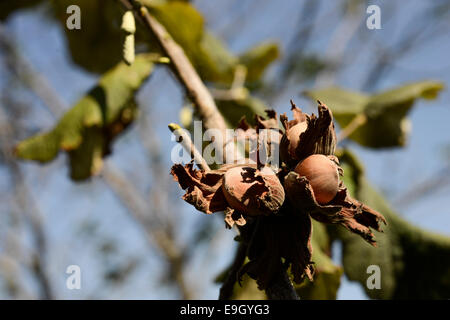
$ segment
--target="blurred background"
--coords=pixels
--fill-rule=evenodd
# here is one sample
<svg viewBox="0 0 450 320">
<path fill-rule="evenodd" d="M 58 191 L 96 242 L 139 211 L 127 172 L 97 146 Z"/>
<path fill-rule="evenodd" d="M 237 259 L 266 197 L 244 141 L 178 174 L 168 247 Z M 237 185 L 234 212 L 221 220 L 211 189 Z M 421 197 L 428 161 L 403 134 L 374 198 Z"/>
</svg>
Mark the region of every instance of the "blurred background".
<svg viewBox="0 0 450 320">
<path fill-rule="evenodd" d="M 111 135 L 112 125 L 100 132 L 109 134 L 100 150 L 87 146 L 67 152 L 62 151 L 53 159 L 39 153 L 52 148 L 52 143 L 13 150 L 24 139 L 53 129 L 67 110 L 80 104 L 81 99 L 102 79 L 102 75 L 121 61 L 122 49 L 120 19 L 123 10 L 118 1 L 56 1 L 23 0 L 0 2 L 0 299 L 217 299 L 220 286 L 216 278 L 230 265 L 236 248 L 236 230 L 226 230 L 221 215 L 204 215 L 181 200 L 182 192 L 169 174 L 171 165 L 170 153 L 174 145 L 167 124 L 177 122 L 188 127 L 195 116 L 182 88 L 165 65 L 157 65 L 140 79 L 139 90 L 131 93 L 133 117 Z M 397 88 L 404 88 L 386 100 L 380 116 L 363 132 L 356 131 L 340 144 L 341 152 L 358 159 L 358 165 L 348 161 L 348 172 L 357 172 L 377 195 L 387 202 L 396 222 L 389 224 L 376 249 L 354 247 L 330 230 L 325 271 L 333 275 L 332 292 L 321 293 L 310 287 L 302 297 L 330 299 L 412 298 L 416 287 L 427 287 L 416 297 L 450 298 L 449 252 L 450 220 L 450 136 L 449 128 L 450 40 L 450 1 L 344 1 L 304 0 L 142 1 L 182 47 L 211 91 L 230 126 L 236 125 L 241 115 L 261 113 L 267 105 L 280 113 L 289 113 L 291 98 L 307 113 L 316 112 L 315 99 L 319 98 L 331 107 L 336 117 L 338 133 L 378 93 Z M 371 264 L 381 264 L 382 288 L 375 293 L 365 288 L 364 272 L 345 267 L 349 253 L 364 269 Z M 72 3 L 81 7 L 81 30 L 68 30 L 65 24 L 68 15 L 66 9 Z M 62 121 L 50 139 L 61 136 L 63 130 L 80 130 L 84 142 L 97 137 L 69 121 L 78 115 L 72 114 L 66 122 Z M 156 51 L 154 42 L 137 24 L 136 52 Z M 370 30 L 366 25 L 368 5 L 377 4 L 381 10 L 381 29 Z M 68 290 L 66 268 L 77 264 L 81 269 L 81 290 Z M 237 297 L 260 297 L 248 279 L 248 284 Z M 378 250 L 374 257 L 363 250 Z M 424 242 L 427 249 L 415 251 Z M 244 66 L 244 80 L 238 72 Z M 404 87 L 413 81 L 418 87 Z M 26 161 L 18 157 L 46 162 Z M 329 288 L 327 277 L 322 284 Z"/>
</svg>

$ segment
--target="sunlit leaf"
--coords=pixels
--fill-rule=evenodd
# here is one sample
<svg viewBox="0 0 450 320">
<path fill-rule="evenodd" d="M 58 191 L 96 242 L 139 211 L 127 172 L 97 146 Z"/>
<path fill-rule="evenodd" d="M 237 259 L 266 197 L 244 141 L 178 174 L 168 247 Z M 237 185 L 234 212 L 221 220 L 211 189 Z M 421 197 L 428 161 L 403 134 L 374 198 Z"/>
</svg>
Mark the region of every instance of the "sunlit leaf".
<svg viewBox="0 0 450 320">
<path fill-rule="evenodd" d="M 255 280 L 250 278 L 248 275 L 244 275 L 241 283 L 241 287 L 237 282 L 234 287 L 233 295 L 230 299 L 237 300 L 266 300 L 267 297 L 264 291 L 258 289 L 257 284 Z"/>
<path fill-rule="evenodd" d="M 258 81 L 261 77 L 266 68 L 275 60 L 279 57 L 279 50 L 277 44 L 269 42 L 260 44 L 252 48 L 240 56 L 239 59 L 240 63 L 246 66 L 247 70 L 247 82 L 253 82 Z"/>
<path fill-rule="evenodd" d="M 205 80 L 219 82 L 227 84 L 231 83 L 233 80 L 233 71 L 238 62 L 238 58 L 231 53 L 226 47 L 224 43 L 210 32 L 205 31 L 202 39 L 200 45 L 203 53 L 208 56 L 208 60 L 211 64 L 210 68 L 213 72 L 210 71 L 211 77 L 202 76 Z"/>
<path fill-rule="evenodd" d="M 55 158 L 60 149 L 67 151 L 70 157 L 71 177 L 76 180 L 84 179 L 99 171 L 102 163 L 102 157 L 110 152 L 110 145 L 113 139 L 129 125 L 135 117 L 136 105 L 134 101 L 134 95 L 144 81 L 150 74 L 153 68 L 153 56 L 147 55 L 139 55 L 131 66 L 121 63 L 103 75 L 98 84 L 60 119 L 58 123 L 51 131 L 31 137 L 23 141 L 16 146 L 17 157 L 42 162 L 48 162 Z"/>
<path fill-rule="evenodd" d="M 402 146 L 406 143 L 410 125 L 406 116 L 412 107 L 415 101 L 420 98 L 429 99 L 434 99 L 443 88 L 443 84 L 439 82 L 429 81 L 422 81 L 401 86 L 394 89 L 378 93 L 371 96 L 338 88 L 330 88 L 318 90 L 312 90 L 304 92 L 307 96 L 315 100 L 320 100 L 329 106 L 333 112 L 334 116 L 341 128 L 345 128 L 355 117 L 361 114 L 365 115 L 367 121 L 352 133 L 349 138 L 364 146 L 375 148 Z"/>
<path fill-rule="evenodd" d="M 264 110 L 269 108 L 260 100 L 253 97 L 249 96 L 244 99 L 232 100 L 228 100 L 216 101 L 219 110 L 231 127 L 236 127 L 240 119 L 245 116 L 247 120 L 250 124 L 254 124 L 254 115 L 256 114 L 265 117 L 266 115 Z"/>
<path fill-rule="evenodd" d="M 268 43 L 257 46 L 246 53 L 240 58 L 229 51 L 224 43 L 205 28 L 204 19 L 200 12 L 187 1 L 142 0 L 142 4 L 148 7 L 150 12 L 166 29 L 171 37 L 180 45 L 202 79 L 207 82 L 212 82 L 227 86 L 233 81 L 234 71 L 237 65 L 243 63 L 248 67 L 248 76 L 247 80 L 251 82 L 259 80 L 267 66 L 278 56 L 278 47 L 274 44 Z M 68 0 L 52 0 L 51 4 L 54 14 L 65 33 L 71 56 L 74 62 L 91 72 L 102 73 L 114 66 L 122 57 L 122 47 L 125 36 L 120 27 L 123 9 L 118 2 L 80 0 L 75 3 L 81 8 L 81 30 L 69 30 L 66 26 L 66 21 L 69 16 L 66 11 L 67 7 L 73 3 Z M 156 39 L 146 29 L 139 25 L 135 37 L 137 52 L 160 52 Z"/>
<path fill-rule="evenodd" d="M 286 57 L 286 64 L 283 70 L 283 75 L 285 78 L 294 77 L 298 81 L 310 80 L 315 78 L 320 72 L 328 68 L 330 69 L 334 67 L 327 62 L 317 54 L 312 54 L 310 53 L 306 54 L 300 51 L 300 52 L 295 53 L 290 56 Z"/>
<path fill-rule="evenodd" d="M 70 0 L 51 0 L 50 2 L 55 16 L 65 34 L 72 59 L 77 64 L 92 72 L 102 73 L 111 68 L 122 59 L 122 47 L 124 35 L 120 28 L 123 11 L 118 2 L 83 0 L 72 1 Z M 81 28 L 71 30 L 67 28 L 66 23 L 69 16 L 67 13 L 67 7 L 74 4 L 80 7 L 81 15 Z"/>
</svg>

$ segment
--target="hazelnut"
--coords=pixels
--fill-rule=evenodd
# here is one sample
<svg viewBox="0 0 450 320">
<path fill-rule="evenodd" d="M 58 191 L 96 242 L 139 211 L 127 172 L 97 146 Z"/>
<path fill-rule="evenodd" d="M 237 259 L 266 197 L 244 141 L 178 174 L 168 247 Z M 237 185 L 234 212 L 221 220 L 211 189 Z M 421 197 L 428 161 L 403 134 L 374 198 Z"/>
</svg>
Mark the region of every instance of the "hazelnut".
<svg viewBox="0 0 450 320">
<path fill-rule="evenodd" d="M 269 167 L 265 167 L 259 170 L 253 167 L 235 167 L 230 169 L 224 174 L 222 186 L 222 190 L 229 205 L 234 209 L 243 214 L 251 216 L 266 215 L 277 212 L 280 209 L 285 197 L 284 190 L 276 174 Z"/>
<path fill-rule="evenodd" d="M 320 204 L 328 204 L 336 195 L 339 188 L 339 177 L 337 165 L 327 157 L 321 154 L 315 154 L 306 158 L 295 167 L 294 171 L 300 175 L 306 177 L 308 180 L 314 193 L 316 201 Z"/>
<path fill-rule="evenodd" d="M 296 150 L 300 142 L 300 135 L 305 132 L 308 126 L 307 122 L 303 121 L 298 123 L 291 127 L 287 129 L 281 140 L 280 145 L 280 149 L 282 157 L 284 161 L 289 161 L 289 159 L 294 160 L 300 160 L 296 156 Z"/>
</svg>

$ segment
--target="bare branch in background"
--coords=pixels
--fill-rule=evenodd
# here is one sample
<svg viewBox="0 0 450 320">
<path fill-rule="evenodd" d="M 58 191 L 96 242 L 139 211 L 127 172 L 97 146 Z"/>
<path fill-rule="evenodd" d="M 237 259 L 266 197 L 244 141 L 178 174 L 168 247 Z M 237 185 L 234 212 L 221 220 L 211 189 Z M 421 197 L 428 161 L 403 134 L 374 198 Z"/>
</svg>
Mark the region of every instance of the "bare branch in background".
<svg viewBox="0 0 450 320">
<path fill-rule="evenodd" d="M 7 54 L 6 60 L 9 68 L 17 78 L 22 80 L 26 85 L 33 89 L 35 93 L 45 104 L 55 118 L 59 118 L 62 114 L 64 109 L 62 107 L 64 104 L 59 95 L 55 93 L 55 92 L 45 77 L 44 77 L 32 69 L 31 65 L 24 59 L 11 40 L 6 32 L 5 27 L 0 24 L 0 49 L 3 49 Z"/>
<path fill-rule="evenodd" d="M 149 208 L 151 207 L 148 203 L 132 183 L 115 167 L 110 163 L 106 163 L 102 174 L 105 180 L 116 194 L 129 211 L 133 213 L 133 217 L 144 226 L 144 229 L 152 243 L 155 243 L 159 249 L 164 255 L 168 262 L 176 281 L 183 299 L 193 299 L 191 290 L 188 287 L 183 273 L 184 261 L 184 257 L 179 246 L 166 230 L 159 219 L 156 216 L 156 210 Z"/>
<path fill-rule="evenodd" d="M 411 205 L 417 201 L 434 193 L 432 192 L 437 192 L 449 184 L 450 184 L 450 166 L 448 165 L 437 172 L 427 179 L 407 190 L 394 199 L 393 204 L 398 207 L 406 207 Z"/>
<path fill-rule="evenodd" d="M 363 20 L 357 9 L 355 9 L 352 5 L 348 5 L 344 15 L 341 19 L 332 36 L 325 53 L 325 59 L 333 65 L 338 65 L 342 59 L 349 42 L 352 40 Z M 329 86 L 334 82 L 338 69 L 334 67 L 331 69 L 327 69 L 320 73 L 319 74 L 316 79 L 315 87 Z"/>
<path fill-rule="evenodd" d="M 41 296 L 42 299 L 53 299 L 54 296 L 50 281 L 46 273 L 46 263 L 47 249 L 46 238 L 42 221 L 42 215 L 39 210 L 39 206 L 37 202 L 33 197 L 31 192 L 27 186 L 21 170 L 18 164 L 15 160 L 11 152 L 12 148 L 10 144 L 14 136 L 14 129 L 20 128 L 13 117 L 10 117 L 0 108 L 0 128 L 1 132 L 0 147 L 3 158 L 11 173 L 15 185 L 14 196 L 17 206 L 18 213 L 24 216 L 30 227 L 35 249 L 32 253 L 32 256 L 28 266 L 34 275 L 40 286 Z"/>
<path fill-rule="evenodd" d="M 183 298 L 188 299 L 192 298 L 192 293 L 185 281 L 183 273 L 184 261 L 182 252 L 178 247 L 173 238 L 173 234 L 168 232 L 173 226 L 169 227 L 165 226 L 163 220 L 167 223 L 168 219 L 163 219 L 157 216 L 157 213 L 131 182 L 129 182 L 124 174 L 110 163 L 106 163 L 103 171 L 103 175 L 107 184 L 118 197 L 125 206 L 132 217 L 136 219 L 144 228 L 150 240 L 163 254 L 175 276 L 175 281 Z M 42 79 L 39 81 L 29 81 L 29 79 L 37 79 L 36 73 L 15 48 L 13 42 L 4 33 L 0 33 L 0 40 L 7 54 L 13 70 L 18 70 L 19 66 L 24 69 L 14 74 L 22 81 L 45 103 L 51 113 L 55 112 L 60 115 L 68 109 L 47 81 Z M 45 273 L 41 265 L 36 265 L 37 276 L 42 277 Z M 39 233 L 36 237 L 39 249 L 43 247 L 42 237 Z M 38 221 L 33 219 L 30 224 L 35 227 L 39 226 Z M 44 293 L 47 285 L 43 282 Z M 17 166 L 17 162 L 13 159 L 13 163 Z M 19 65 L 14 64 L 17 60 Z M 28 77 L 21 77 L 26 74 Z M 51 299 L 51 294 L 47 296 Z M 44 88 L 39 87 L 43 84 Z"/>
<path fill-rule="evenodd" d="M 389 49 L 380 43 L 377 44 L 378 51 L 375 57 L 376 59 L 372 67 L 368 69 L 366 78 L 362 83 L 362 91 L 370 91 L 374 89 L 382 78 L 384 76 L 394 68 L 389 68 L 395 61 L 400 59 L 408 53 L 427 42 L 435 39 L 440 30 L 442 34 L 446 34 L 447 30 L 445 26 L 446 21 L 439 21 L 438 24 L 433 24 L 429 22 L 432 18 L 435 7 L 432 7 L 425 11 L 421 11 L 411 17 L 401 33 L 403 35 L 397 43 L 389 44 Z M 438 28 L 444 26 L 443 30 Z M 436 3 L 436 7 L 440 6 Z M 428 15 L 430 19 L 426 19 Z"/>
<path fill-rule="evenodd" d="M 297 23 L 297 28 L 298 32 L 292 39 L 288 45 L 288 52 L 292 50 L 299 49 L 297 50 L 305 51 L 311 38 L 311 37 L 317 17 L 318 17 L 319 9 L 321 2 L 320 0 L 305 0 L 300 11 L 300 15 L 299 19 Z"/>
</svg>

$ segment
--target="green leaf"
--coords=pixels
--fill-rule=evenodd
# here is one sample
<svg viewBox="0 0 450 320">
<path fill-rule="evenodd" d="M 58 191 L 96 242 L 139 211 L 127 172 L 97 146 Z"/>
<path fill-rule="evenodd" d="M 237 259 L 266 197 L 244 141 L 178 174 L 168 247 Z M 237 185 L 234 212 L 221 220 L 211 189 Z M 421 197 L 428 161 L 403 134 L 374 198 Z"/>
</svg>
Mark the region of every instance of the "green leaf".
<svg viewBox="0 0 450 320">
<path fill-rule="evenodd" d="M 216 38 L 204 30 L 204 20 L 201 14 L 190 4 L 186 2 L 174 1 L 169 2 L 157 5 L 148 2 L 149 10 L 152 15 L 165 27 L 168 33 L 183 49 L 185 53 L 203 80 L 216 82 L 221 81 L 224 76 L 227 81 L 231 81 L 231 70 L 227 63 L 231 58 L 231 54 L 227 52 L 224 45 Z M 220 59 L 226 57 L 223 61 Z"/>
<path fill-rule="evenodd" d="M 334 87 L 320 90 L 312 90 L 304 92 L 307 96 L 315 100 L 320 100 L 329 106 L 333 112 L 334 116 L 341 128 L 345 128 L 355 117 L 361 114 L 365 115 L 367 121 L 352 133 L 349 138 L 364 146 L 375 148 L 402 146 L 406 143 L 407 136 L 409 132 L 409 121 L 406 117 L 416 100 L 420 98 L 429 99 L 434 99 L 444 87 L 443 83 L 431 81 L 423 81 L 408 84 L 386 91 L 372 95 L 371 96 Z"/>
<path fill-rule="evenodd" d="M 77 0 L 75 4 L 73 0 L 52 0 L 51 3 L 54 15 L 59 22 L 61 27 L 65 34 L 72 59 L 77 64 L 91 72 L 102 73 L 108 70 L 118 63 L 122 58 L 122 50 L 124 35 L 120 28 L 123 11 L 118 2 L 110 1 Z M 66 11 L 68 6 L 73 4 L 79 5 L 81 12 L 81 29 L 69 30 L 66 26 L 66 22 L 69 17 Z"/>
<path fill-rule="evenodd" d="M 256 282 L 253 278 L 252 280 L 247 274 L 242 277 L 241 287 L 237 282 L 234 286 L 233 293 L 231 300 L 267 300 L 267 297 L 264 291 L 259 290 Z"/>
<path fill-rule="evenodd" d="M 213 71 L 208 72 L 213 75 L 209 76 L 203 74 L 202 78 L 209 81 L 221 82 L 227 84 L 231 83 L 233 80 L 233 71 L 235 67 L 238 63 L 238 58 L 230 52 L 223 42 L 218 38 L 211 33 L 205 30 L 200 45 L 202 52 L 202 54 L 208 57 L 207 60 L 210 64 L 209 69 Z"/>
<path fill-rule="evenodd" d="M 104 74 L 97 85 L 61 118 L 57 125 L 51 131 L 31 137 L 19 143 L 16 147 L 16 154 L 20 158 L 42 162 L 48 162 L 55 158 L 61 148 L 69 153 L 71 167 L 71 177 L 76 180 L 85 179 L 94 174 L 101 168 L 102 157 L 110 152 L 110 145 L 113 139 L 133 121 L 136 111 L 136 105 L 134 101 L 134 94 L 149 76 L 153 68 L 153 56 L 147 55 L 138 55 L 134 63 L 130 66 L 120 62 L 116 67 Z"/>
<path fill-rule="evenodd" d="M 283 69 L 283 75 L 285 78 L 294 77 L 298 81 L 313 80 L 318 74 L 318 73 L 328 68 L 332 69 L 334 67 L 332 65 L 324 60 L 316 54 L 310 54 L 312 53 L 305 54 L 301 52 L 296 52 L 286 57 L 286 65 Z"/>
<path fill-rule="evenodd" d="M 190 4 L 186 2 L 173 1 L 162 4 L 156 5 L 148 1 L 148 5 L 151 13 L 160 23 L 164 25 L 168 32 L 177 43 L 183 48 L 185 53 L 204 81 L 215 82 L 225 84 L 230 84 L 233 79 L 235 67 L 239 64 L 244 64 L 247 68 L 247 78 L 248 82 L 253 82 L 259 80 L 267 66 L 279 56 L 279 51 L 277 45 L 272 43 L 267 43 L 261 44 L 253 48 L 238 58 L 230 52 L 222 41 L 204 28 L 204 20 L 200 13 Z"/>
<path fill-rule="evenodd" d="M 217 100 L 216 103 L 219 110 L 225 119 L 232 128 L 236 127 L 242 117 L 245 116 L 248 122 L 253 125 L 254 123 L 254 114 L 260 115 L 266 118 L 265 110 L 269 108 L 260 100 L 249 95 L 246 99 L 232 100 Z"/>
<path fill-rule="evenodd" d="M 312 261 L 314 262 L 315 268 L 314 281 L 312 282 L 307 279 L 306 278 L 302 284 L 296 286 L 296 290 L 300 298 L 304 300 L 335 300 L 340 286 L 340 281 L 343 271 L 341 267 L 335 265 L 327 253 L 331 252 L 329 236 L 324 225 L 314 220 L 313 221 L 313 230 L 311 242 L 313 250 Z"/>
<path fill-rule="evenodd" d="M 251 83 L 259 80 L 268 66 L 275 60 L 279 57 L 280 53 L 277 44 L 271 42 L 267 42 L 258 45 L 252 48 L 240 56 L 239 59 L 240 63 L 246 66 L 247 70 L 247 74 L 246 81 Z"/>
<path fill-rule="evenodd" d="M 314 100 L 319 100 L 325 103 L 331 109 L 336 120 L 340 121 L 339 119 L 344 116 L 354 117 L 356 114 L 363 113 L 370 99 L 368 96 L 357 92 L 342 89 L 338 87 L 331 87 L 326 89 L 312 90 L 304 91 L 304 94 L 308 97 Z"/>
<path fill-rule="evenodd" d="M 150 6 L 150 12 L 160 23 L 164 25 L 170 36 L 181 46 L 185 49 L 185 53 L 190 56 L 194 53 L 196 45 L 200 42 L 203 36 L 204 24 L 203 16 L 192 6 L 190 4 L 185 2 L 174 1 L 163 4 Z"/>
<path fill-rule="evenodd" d="M 230 52 L 224 43 L 205 28 L 203 15 L 192 5 L 186 1 L 142 0 L 141 3 L 147 7 L 149 11 L 166 29 L 168 33 L 182 48 L 202 79 L 207 82 L 212 82 L 227 87 L 233 82 L 234 71 L 237 65 L 242 63 L 239 57 Z M 66 21 L 69 16 L 66 11 L 67 7 L 73 3 L 69 0 L 51 0 L 51 6 L 54 16 L 59 22 L 66 36 L 71 56 L 75 63 L 91 72 L 102 73 L 111 68 L 122 59 L 122 48 L 125 35 L 120 28 L 122 16 L 124 11 L 120 4 L 114 1 L 102 1 L 78 0 L 76 4 L 80 7 L 82 13 L 81 22 L 82 26 L 80 30 L 69 30 L 66 26 Z M 264 44 L 254 48 L 242 57 L 248 68 L 248 81 L 257 81 L 265 69 L 278 55 L 278 50 L 275 44 Z M 148 52 L 161 53 L 155 38 L 143 26 L 138 26 L 135 37 L 136 52 Z"/>
<path fill-rule="evenodd" d="M 355 167 L 346 161 L 344 181 L 346 185 L 358 186 L 353 192 L 354 197 L 382 213 L 389 222 L 384 233 L 378 233 L 376 239 L 379 247 L 375 248 L 363 242 L 356 236 L 341 228 L 337 230 L 338 238 L 342 240 L 343 246 L 343 262 L 345 273 L 349 279 L 360 282 L 369 297 L 377 299 L 447 299 L 450 291 L 450 238 L 432 233 L 412 225 L 397 214 L 391 209 L 383 198 L 367 181 L 362 173 L 356 175 L 351 170 Z M 381 289 L 367 289 L 366 282 L 368 277 L 367 268 L 370 264 L 380 266 L 381 274 Z"/>
</svg>

